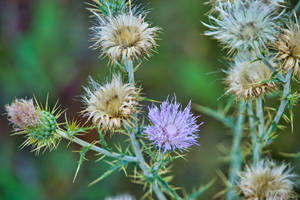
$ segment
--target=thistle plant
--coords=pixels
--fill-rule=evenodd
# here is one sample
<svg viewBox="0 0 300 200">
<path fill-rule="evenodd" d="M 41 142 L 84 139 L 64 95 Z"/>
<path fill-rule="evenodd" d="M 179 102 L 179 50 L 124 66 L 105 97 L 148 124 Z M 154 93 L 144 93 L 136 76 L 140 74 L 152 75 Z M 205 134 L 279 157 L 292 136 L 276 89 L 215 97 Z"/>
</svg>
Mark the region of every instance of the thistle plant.
<svg viewBox="0 0 300 200">
<path fill-rule="evenodd" d="M 276 163 L 270 160 L 271 155 L 267 153 L 267 149 L 280 133 L 278 126 L 287 109 L 291 113 L 289 122 L 293 123 L 293 106 L 298 98 L 297 92 L 293 93 L 291 86 L 291 81 L 296 78 L 299 71 L 299 67 L 297 55 L 298 38 L 298 23 L 296 14 L 300 5 L 300 1 L 293 10 L 288 9 L 287 2 L 283 1 L 241 0 L 225 1 L 220 0 L 211 2 L 213 12 L 209 13 L 210 24 L 203 23 L 209 29 L 204 33 L 218 40 L 228 52 L 228 58 L 231 62 L 229 69 L 224 69 L 226 74 L 225 83 L 227 87 L 226 94 L 228 101 L 223 111 L 218 111 L 199 105 L 195 105 L 196 109 L 210 115 L 223 123 L 231 130 L 233 139 L 229 157 L 229 169 L 227 180 L 223 178 L 227 188 L 215 196 L 219 197 L 224 194 L 226 200 L 240 199 L 259 200 L 264 199 L 268 200 L 279 199 L 283 200 L 298 199 L 295 192 L 296 184 L 295 175 L 289 165 Z M 270 113 L 266 105 L 272 98 L 276 97 L 275 93 L 282 95 L 277 105 Z"/>
<path fill-rule="evenodd" d="M 148 12 L 144 11 L 141 6 L 125 0 L 94 0 L 88 4 L 95 23 L 91 28 L 92 35 L 91 39 L 92 43 L 91 48 L 98 51 L 101 57 L 107 57 L 109 66 L 114 72 L 108 77 L 106 82 L 102 83 L 90 77 L 89 84 L 83 87 L 85 91 L 81 96 L 83 108 L 79 115 L 86 123 L 79 123 L 68 119 L 67 113 L 58 111 L 59 105 L 50 110 L 47 101 L 45 107 L 36 100 L 17 99 L 11 104 L 6 106 L 8 119 L 13 125 L 16 134 L 24 134 L 26 139 L 23 146 L 31 145 L 36 152 L 56 149 L 62 139 L 83 146 L 79 152 L 80 157 L 73 181 L 77 179 L 82 164 L 88 151 L 94 151 L 99 160 L 106 160 L 112 167 L 95 180 L 91 180 L 90 186 L 94 185 L 116 171 L 123 170 L 127 176 L 131 178 L 134 183 L 142 184 L 144 189 L 144 195 L 137 199 L 157 199 L 161 200 L 172 199 L 196 199 L 211 186 L 212 182 L 199 188 L 191 194 L 179 190 L 170 184 L 171 178 L 171 164 L 175 159 L 183 157 L 185 152 L 193 145 L 197 146 L 200 142 L 198 141 L 199 130 L 202 123 L 199 118 L 191 112 L 191 102 L 185 107 L 178 103 L 175 96 L 159 103 L 146 97 L 142 92 L 142 87 L 136 83 L 134 74 L 144 59 L 148 59 L 152 54 L 157 46 L 157 40 L 161 29 L 150 24 L 147 19 Z M 121 141 L 122 145 L 108 145 L 105 134 L 113 135 L 122 134 L 126 136 L 128 140 Z M 77 136 L 91 134 L 97 132 L 100 139 L 88 142 Z M 112 199 L 119 200 L 132 200 L 137 198 L 130 195 L 124 194 L 105 198 L 108 200 Z M 145 100 L 153 103 L 145 114 L 140 111 L 145 110 Z M 66 115 L 65 119 L 60 118 L 62 114 Z"/>
<path fill-rule="evenodd" d="M 201 143 L 199 132 L 203 123 L 200 117 L 193 114 L 192 108 L 215 118 L 223 123 L 232 132 L 232 144 L 229 156 L 229 171 L 222 176 L 226 188 L 214 197 L 229 200 L 243 199 L 254 200 L 285 200 L 296 199 L 297 176 L 290 164 L 275 162 L 267 150 L 280 133 L 278 126 L 288 109 L 290 116 L 289 122 L 293 123 L 293 107 L 300 97 L 298 93 L 292 91 L 291 82 L 299 76 L 300 42 L 300 32 L 296 13 L 300 6 L 300 0 L 292 11 L 285 0 L 209 0 L 212 7 L 209 17 L 211 23 L 203 23 L 207 28 L 205 34 L 218 40 L 223 48 L 227 51 L 228 61 L 223 67 L 226 88 L 224 97 L 226 104 L 223 110 L 219 111 L 190 102 L 186 105 L 181 105 L 174 96 L 168 96 L 162 101 L 156 101 L 149 98 L 143 92 L 142 86 L 136 83 L 135 71 L 142 68 L 143 61 L 150 58 L 158 46 L 157 42 L 161 28 L 152 25 L 147 18 L 149 12 L 144 10 L 142 6 L 126 0 L 91 0 L 88 8 L 95 22 L 91 27 L 91 49 L 96 50 L 102 59 L 106 57 L 111 73 L 104 83 L 90 77 L 89 82 L 83 87 L 82 102 L 83 108 L 79 115 L 86 123 L 68 120 L 68 113 L 60 110 L 57 103 L 51 110 L 47 100 L 44 106 L 35 99 L 17 99 L 6 106 L 8 120 L 13 126 L 14 134 L 26 136 L 22 147 L 32 146 L 32 151 L 37 152 L 56 149 L 63 139 L 81 146 L 80 157 L 73 181 L 79 178 L 80 169 L 88 151 L 93 151 L 100 160 L 108 163 L 112 166 L 96 179 L 91 181 L 90 186 L 96 184 L 116 171 L 123 170 L 125 175 L 135 183 L 143 185 L 144 195 L 139 197 L 123 194 L 105 198 L 110 200 L 159 199 L 196 200 L 213 185 L 212 181 L 189 194 L 184 190 L 172 185 L 171 163 L 176 159 L 180 159 L 193 146 L 197 148 Z M 120 145 L 107 143 L 107 133 L 111 138 L 120 133 L 129 140 L 122 140 Z M 79 138 L 79 136 L 97 132 L 99 139 L 89 142 Z M 270 111 L 267 102 L 276 98 L 277 102 L 276 107 Z M 153 104 L 147 108 L 145 104 L 149 102 Z M 64 113 L 65 119 L 61 118 Z"/>
</svg>

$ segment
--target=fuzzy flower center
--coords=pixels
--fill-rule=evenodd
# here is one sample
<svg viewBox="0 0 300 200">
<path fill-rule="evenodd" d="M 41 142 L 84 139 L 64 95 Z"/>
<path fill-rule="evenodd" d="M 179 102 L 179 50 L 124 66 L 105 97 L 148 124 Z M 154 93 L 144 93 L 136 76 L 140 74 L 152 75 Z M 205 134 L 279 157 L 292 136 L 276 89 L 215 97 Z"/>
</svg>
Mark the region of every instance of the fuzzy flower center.
<svg viewBox="0 0 300 200">
<path fill-rule="evenodd" d="M 257 27 L 256 27 L 254 22 L 250 22 L 246 24 L 241 27 L 241 35 L 240 35 L 242 40 L 245 40 L 256 39 L 257 35 L 258 30 L 259 31 Z"/>
<path fill-rule="evenodd" d="M 165 129 L 166 129 L 166 133 L 170 136 L 176 136 L 178 132 L 178 131 L 177 127 L 173 124 L 168 124 L 170 125 L 167 125 Z"/>
<path fill-rule="evenodd" d="M 112 117 L 116 117 L 119 116 L 120 108 L 122 106 L 122 102 L 118 95 L 116 94 L 114 95 L 106 101 L 105 105 L 106 105 L 105 109 L 107 114 L 108 114 Z"/>
<path fill-rule="evenodd" d="M 116 40 L 120 45 L 121 47 L 126 48 L 130 47 L 135 46 L 138 41 L 140 40 L 140 36 L 138 27 L 134 26 L 120 26 L 115 32 L 114 36 Z"/>
</svg>

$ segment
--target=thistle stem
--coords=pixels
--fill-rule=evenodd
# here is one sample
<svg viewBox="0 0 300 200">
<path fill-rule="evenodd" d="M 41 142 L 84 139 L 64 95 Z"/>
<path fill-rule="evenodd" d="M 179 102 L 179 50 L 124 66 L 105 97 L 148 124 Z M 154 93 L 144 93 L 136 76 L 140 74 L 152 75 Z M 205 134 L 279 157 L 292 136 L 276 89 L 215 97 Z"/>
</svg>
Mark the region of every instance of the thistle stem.
<svg viewBox="0 0 300 200">
<path fill-rule="evenodd" d="M 287 106 L 289 101 L 288 102 L 287 96 L 289 95 L 290 91 L 290 85 L 293 72 L 293 67 L 292 70 L 291 68 L 286 76 L 286 83 L 284 84 L 284 88 L 281 102 L 277 112 L 268 130 L 263 139 L 263 141 L 266 141 L 272 133 L 272 132 L 276 130 L 279 122 L 285 110 L 286 106 Z"/>
<path fill-rule="evenodd" d="M 145 161 L 144 157 L 141 150 L 140 145 L 136 137 L 135 131 L 131 131 L 130 136 L 130 140 L 135 153 L 137 158 L 139 162 L 139 166 L 143 172 L 146 177 L 152 181 L 152 188 L 154 192 L 159 200 L 167 200 L 163 193 L 158 186 L 158 185 L 153 182 L 153 174 L 151 173 L 149 168 Z M 133 64 L 132 61 L 127 58 L 125 60 L 125 67 L 128 73 L 128 77 L 129 83 L 135 83 L 134 74 Z"/>
<path fill-rule="evenodd" d="M 257 130 L 256 131 L 255 121 L 253 109 L 252 102 L 250 99 L 248 102 L 248 113 L 249 121 L 249 125 L 252 141 L 253 164 L 255 164 L 255 159 L 256 161 L 254 154 L 255 145 L 256 145 L 258 141 L 257 140 L 257 136 L 256 132 Z"/>
<path fill-rule="evenodd" d="M 275 73 L 277 77 L 281 82 L 285 83 L 286 81 L 286 80 L 281 73 L 276 70 L 272 65 L 265 57 L 262 57 L 260 58 L 265 65 L 274 73 Z"/>
<path fill-rule="evenodd" d="M 262 138 L 264 137 L 265 133 L 265 125 L 263 109 L 263 102 L 262 97 L 258 97 L 256 101 L 256 110 L 259 121 L 258 130 L 258 141 L 257 139 L 255 143 L 254 142 L 253 163 L 257 164 L 256 163 L 259 161 L 262 149 Z"/>
<path fill-rule="evenodd" d="M 118 159 L 129 162 L 139 162 L 137 157 L 130 156 L 118 154 L 119 153 L 113 153 L 97 146 L 84 141 L 76 137 L 72 138 L 67 135 L 64 131 L 58 131 L 57 133 L 64 138 L 72 142 L 79 144 L 79 145 L 84 147 L 88 146 L 91 148 L 89 149 L 104 155 L 110 157 Z"/>
<path fill-rule="evenodd" d="M 237 122 L 232 131 L 233 131 L 233 144 L 231 154 L 231 163 L 229 173 L 229 181 L 232 187 L 230 189 L 226 195 L 226 199 L 229 200 L 238 199 L 237 195 L 234 190 L 233 186 L 234 186 L 237 179 L 237 172 L 239 172 L 241 168 L 242 164 L 242 156 L 241 149 L 240 147 L 243 134 L 243 130 L 244 120 L 245 118 L 244 113 L 246 105 L 244 101 L 245 100 L 241 100 L 239 105 Z"/>
<path fill-rule="evenodd" d="M 299 0 L 296 5 L 294 9 L 294 11 L 295 13 L 298 12 L 299 8 L 300 10 L 300 0 Z"/>
</svg>

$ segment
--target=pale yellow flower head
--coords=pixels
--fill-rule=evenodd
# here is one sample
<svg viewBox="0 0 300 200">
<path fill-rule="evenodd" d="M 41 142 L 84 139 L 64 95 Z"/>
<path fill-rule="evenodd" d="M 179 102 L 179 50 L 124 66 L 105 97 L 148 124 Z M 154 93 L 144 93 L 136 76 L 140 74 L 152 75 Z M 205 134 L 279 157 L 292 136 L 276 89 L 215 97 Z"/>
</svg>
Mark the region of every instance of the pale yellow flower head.
<svg viewBox="0 0 300 200">
<path fill-rule="evenodd" d="M 262 160 L 255 166 L 247 166 L 245 170 L 240 173 L 240 179 L 237 186 L 240 192 L 245 200 L 286 200 L 295 199 L 295 195 L 294 190 L 295 183 L 293 181 L 296 175 L 292 173 L 290 168 L 286 165 L 282 164 L 278 166 L 273 162 L 268 160 Z"/>
<path fill-rule="evenodd" d="M 94 13 L 98 20 L 98 25 L 91 28 L 94 34 L 92 40 L 94 43 L 92 47 L 95 49 L 100 49 L 103 56 L 108 56 L 112 62 L 120 61 L 124 63 L 127 58 L 132 61 L 137 59 L 141 59 L 150 56 L 157 45 L 156 41 L 157 37 L 157 34 L 160 29 L 156 27 L 152 27 L 149 23 L 145 21 L 145 16 L 128 11 L 120 14 L 116 16 L 102 16 Z"/>
<path fill-rule="evenodd" d="M 298 23 L 293 23 L 286 29 L 282 29 L 282 33 L 279 37 L 274 46 L 274 48 L 277 52 L 276 59 L 278 61 L 282 61 L 283 65 L 283 70 L 286 72 L 293 68 L 294 70 L 294 74 L 299 74 L 300 70 L 299 62 L 300 56 L 300 27 Z"/>
<path fill-rule="evenodd" d="M 265 95 L 269 91 L 276 89 L 276 83 L 272 79 L 272 72 L 265 64 L 260 61 L 253 62 L 246 60 L 236 59 L 234 64 L 228 73 L 226 80 L 228 87 L 226 93 L 230 93 L 234 94 L 238 98 L 242 97 L 246 99 L 254 98 L 256 97 Z"/>
<path fill-rule="evenodd" d="M 86 96 L 84 98 L 85 107 L 84 112 L 87 117 L 91 120 L 94 125 L 103 130 L 108 130 L 113 131 L 116 129 L 120 129 L 124 123 L 128 124 L 133 117 L 134 113 L 138 111 L 137 107 L 139 103 L 138 102 L 138 98 L 140 89 L 135 87 L 135 85 L 128 83 L 124 84 L 121 79 L 120 75 L 114 75 L 111 82 L 107 83 L 103 85 L 99 84 L 92 79 L 91 80 L 91 88 L 85 88 L 86 92 Z"/>
</svg>

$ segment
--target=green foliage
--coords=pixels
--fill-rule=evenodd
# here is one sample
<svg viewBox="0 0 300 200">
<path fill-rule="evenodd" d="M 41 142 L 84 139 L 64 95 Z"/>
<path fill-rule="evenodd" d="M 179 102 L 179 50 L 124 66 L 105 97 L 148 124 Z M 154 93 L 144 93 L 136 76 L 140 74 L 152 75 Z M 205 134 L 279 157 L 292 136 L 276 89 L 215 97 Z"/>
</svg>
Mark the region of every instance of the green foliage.
<svg viewBox="0 0 300 200">
<path fill-rule="evenodd" d="M 198 189 L 186 198 L 188 200 L 194 200 L 199 199 L 198 197 L 205 193 L 215 182 L 215 179 L 212 180 L 208 183 L 205 185 L 199 187 L 199 189 Z"/>
<path fill-rule="evenodd" d="M 219 111 L 217 111 L 207 107 L 195 104 L 193 104 L 193 108 L 198 111 L 207 115 L 221 122 L 225 125 L 230 128 L 232 128 L 234 127 L 233 118 L 230 116 L 226 116 Z M 225 108 L 225 112 L 228 109 L 230 108 Z"/>
<path fill-rule="evenodd" d="M 93 2 L 97 5 L 89 4 L 93 7 L 88 9 L 93 12 L 100 13 L 101 15 L 110 16 L 110 15 L 115 16 L 125 12 L 128 7 L 128 2 L 127 4 L 126 0 L 93 0 Z"/>
<path fill-rule="evenodd" d="M 85 156 L 88 151 L 90 150 L 91 146 L 84 146 L 86 147 L 82 147 L 82 148 L 79 152 L 80 156 L 77 167 L 73 180 L 74 183 L 75 181 L 81 166 L 82 165 L 84 160 L 86 160 Z"/>
<path fill-rule="evenodd" d="M 91 186 L 99 182 L 107 177 L 117 170 L 121 169 L 125 169 L 126 168 L 128 163 L 123 161 L 115 161 L 117 162 L 109 163 L 111 166 L 108 170 L 104 171 L 106 172 L 104 173 L 99 177 L 90 183 L 89 186 Z"/>
<path fill-rule="evenodd" d="M 89 130 L 93 129 L 95 127 L 82 127 L 78 122 L 74 121 L 68 121 L 66 118 L 66 133 L 70 138 L 74 138 L 74 137 L 79 135 L 81 132 L 81 134 L 84 133 Z"/>
</svg>

